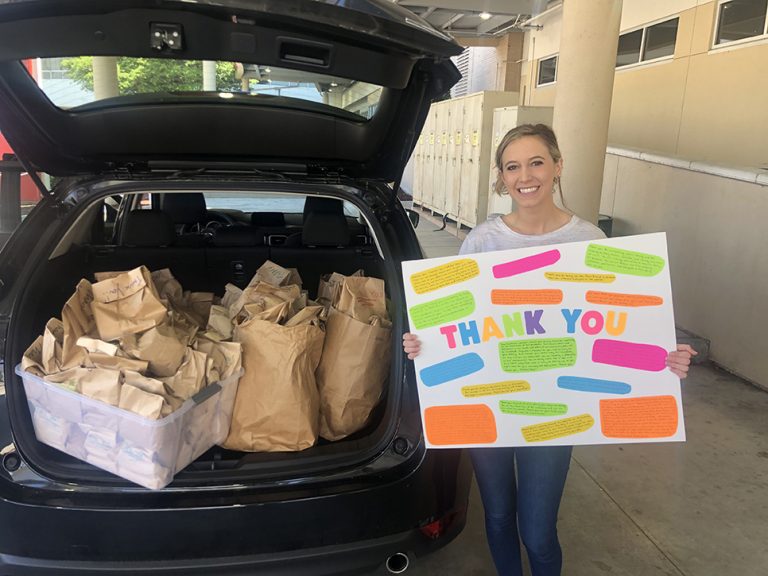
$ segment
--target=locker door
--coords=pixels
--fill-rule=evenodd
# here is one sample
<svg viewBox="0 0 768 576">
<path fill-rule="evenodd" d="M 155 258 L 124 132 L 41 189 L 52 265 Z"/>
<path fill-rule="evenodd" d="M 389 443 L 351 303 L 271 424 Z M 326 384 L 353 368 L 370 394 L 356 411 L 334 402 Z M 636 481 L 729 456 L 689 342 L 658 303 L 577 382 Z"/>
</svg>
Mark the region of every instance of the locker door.
<svg viewBox="0 0 768 576">
<path fill-rule="evenodd" d="M 477 223 L 478 186 L 480 178 L 480 171 L 486 169 L 486 165 L 480 166 L 480 141 L 482 130 L 482 110 L 483 98 L 481 94 L 468 99 L 465 115 L 465 121 L 466 131 L 464 137 L 463 155 L 462 188 L 460 196 L 459 218 L 462 222 L 474 227 Z M 465 180 L 464 172 L 468 172 Z"/>
<path fill-rule="evenodd" d="M 448 127 L 448 143 L 447 164 L 445 187 L 445 211 L 454 220 L 458 218 L 459 192 L 461 186 L 463 127 L 464 103 L 463 99 L 457 99 L 450 102 L 450 119 Z"/>
</svg>

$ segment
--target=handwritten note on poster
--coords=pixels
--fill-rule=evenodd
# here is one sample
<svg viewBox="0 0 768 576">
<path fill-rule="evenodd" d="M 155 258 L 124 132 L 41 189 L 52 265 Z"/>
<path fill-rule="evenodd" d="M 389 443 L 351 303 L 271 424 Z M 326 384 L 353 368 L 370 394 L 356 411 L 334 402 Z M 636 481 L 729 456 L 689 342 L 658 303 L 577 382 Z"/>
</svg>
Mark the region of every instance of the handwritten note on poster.
<svg viewBox="0 0 768 576">
<path fill-rule="evenodd" d="M 422 350 L 415 362 L 425 435 L 429 447 L 511 446 L 685 441 L 679 379 L 665 366 L 666 354 L 676 346 L 666 239 L 662 233 L 626 237 L 402 263 L 411 331 L 421 339 Z"/>
</svg>

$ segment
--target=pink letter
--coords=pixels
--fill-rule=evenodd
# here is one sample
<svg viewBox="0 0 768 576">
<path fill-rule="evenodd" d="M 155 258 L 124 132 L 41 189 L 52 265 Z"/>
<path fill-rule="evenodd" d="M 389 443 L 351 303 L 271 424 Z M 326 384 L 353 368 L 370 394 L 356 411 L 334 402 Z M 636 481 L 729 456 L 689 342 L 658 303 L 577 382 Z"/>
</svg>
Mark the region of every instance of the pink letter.
<svg viewBox="0 0 768 576">
<path fill-rule="evenodd" d="M 601 331 L 604 325 L 604 320 L 602 315 L 596 311 L 588 311 L 581 317 L 581 327 L 585 334 L 592 335 L 596 335 Z"/>
<path fill-rule="evenodd" d="M 446 336 L 447 342 L 450 349 L 456 348 L 455 334 L 457 330 L 457 325 L 448 325 L 440 328 L 440 333 Z"/>
</svg>

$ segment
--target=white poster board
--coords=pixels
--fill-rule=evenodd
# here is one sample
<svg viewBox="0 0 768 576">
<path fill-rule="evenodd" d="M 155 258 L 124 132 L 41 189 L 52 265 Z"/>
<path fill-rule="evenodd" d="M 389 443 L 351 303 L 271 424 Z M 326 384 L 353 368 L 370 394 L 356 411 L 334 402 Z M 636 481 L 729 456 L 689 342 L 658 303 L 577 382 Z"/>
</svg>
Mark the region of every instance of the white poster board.
<svg viewBox="0 0 768 576">
<path fill-rule="evenodd" d="M 403 262 L 403 275 L 411 330 L 421 340 L 421 351 L 415 362 L 423 425 L 428 448 L 492 446 L 563 445 L 685 441 L 679 379 L 665 365 L 667 353 L 676 347 L 674 320 L 665 233 L 659 233 L 584 242 Z"/>
</svg>

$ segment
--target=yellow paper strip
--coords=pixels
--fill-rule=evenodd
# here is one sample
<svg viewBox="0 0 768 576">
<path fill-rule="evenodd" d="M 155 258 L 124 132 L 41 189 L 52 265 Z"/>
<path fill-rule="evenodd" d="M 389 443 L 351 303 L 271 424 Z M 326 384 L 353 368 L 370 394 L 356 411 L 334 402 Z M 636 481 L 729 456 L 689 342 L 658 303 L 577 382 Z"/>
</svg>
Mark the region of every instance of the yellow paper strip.
<svg viewBox="0 0 768 576">
<path fill-rule="evenodd" d="M 473 385 L 465 386 L 460 389 L 463 396 L 469 398 L 492 395 L 529 391 L 531 388 L 529 382 L 522 380 L 508 380 L 489 384 Z"/>
<path fill-rule="evenodd" d="M 551 440 L 580 433 L 589 430 L 595 423 L 594 419 L 589 413 L 549 422 L 522 427 L 521 429 L 523 436 L 526 441 L 531 443 Z"/>
<path fill-rule="evenodd" d="M 555 281 L 589 283 L 613 283 L 617 277 L 613 274 L 576 273 L 561 272 L 546 272 L 545 276 L 549 281 Z"/>
</svg>

